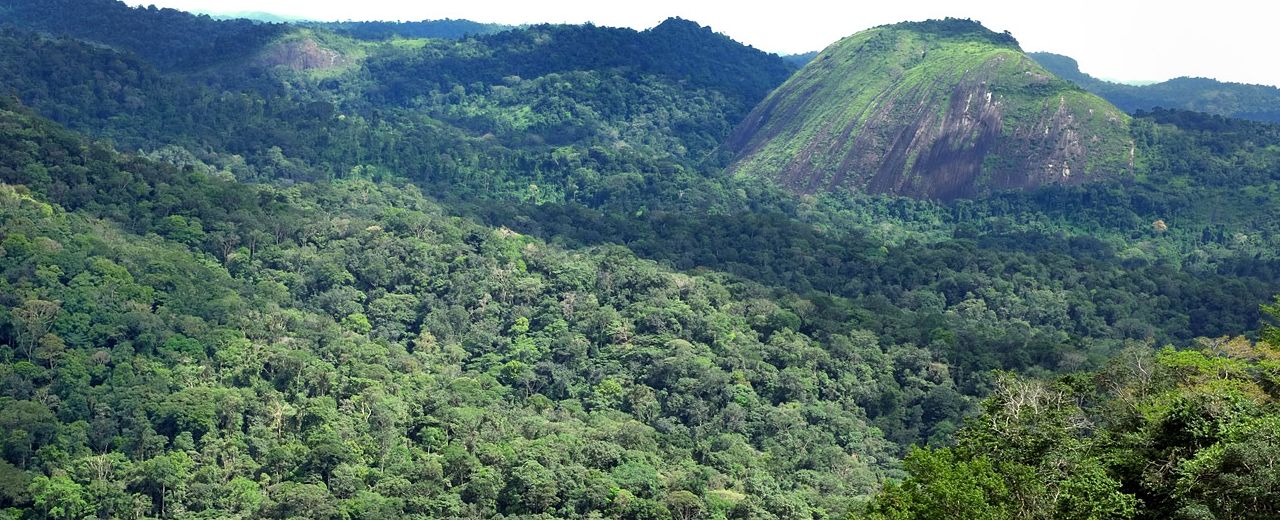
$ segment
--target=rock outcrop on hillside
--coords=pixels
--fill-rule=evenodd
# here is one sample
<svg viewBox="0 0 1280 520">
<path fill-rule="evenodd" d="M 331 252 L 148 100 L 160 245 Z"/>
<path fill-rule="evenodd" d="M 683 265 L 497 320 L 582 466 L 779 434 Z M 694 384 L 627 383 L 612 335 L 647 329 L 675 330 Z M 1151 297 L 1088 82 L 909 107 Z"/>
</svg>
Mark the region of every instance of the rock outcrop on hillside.
<svg viewBox="0 0 1280 520">
<path fill-rule="evenodd" d="M 1074 184 L 1109 175 L 1125 174 L 1133 168 L 1128 116 L 1104 100 L 1052 75 L 1021 52 L 1012 36 L 989 31 L 975 22 L 952 19 L 885 26 L 856 34 L 831 45 L 757 106 L 725 144 L 735 158 L 730 168 L 735 174 L 772 177 L 797 191 L 807 193 L 846 188 L 943 200 L 978 196 L 996 190 L 1029 188 L 1052 183 Z"/>
</svg>

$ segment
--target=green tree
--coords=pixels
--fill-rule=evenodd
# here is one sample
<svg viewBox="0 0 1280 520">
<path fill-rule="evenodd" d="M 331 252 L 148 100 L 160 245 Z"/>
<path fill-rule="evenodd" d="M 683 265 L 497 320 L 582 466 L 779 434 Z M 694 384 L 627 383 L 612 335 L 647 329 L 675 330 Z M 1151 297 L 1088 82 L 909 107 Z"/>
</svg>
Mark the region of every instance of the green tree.
<svg viewBox="0 0 1280 520">
<path fill-rule="evenodd" d="M 704 509 L 703 503 L 697 496 L 690 492 L 685 490 L 681 490 L 669 494 L 666 499 L 666 504 L 667 508 L 671 513 L 673 518 L 677 520 L 692 520 L 700 516 Z"/>
<path fill-rule="evenodd" d="M 84 495 L 83 486 L 64 475 L 46 477 L 42 475 L 35 478 L 32 483 L 30 489 L 36 506 L 41 508 L 48 517 L 58 519 L 76 519 L 83 518 L 91 509 Z"/>
<path fill-rule="evenodd" d="M 559 495 L 560 487 L 554 474 L 537 461 L 529 460 L 514 468 L 508 483 L 507 489 L 504 493 L 511 511 L 536 514 L 551 513 L 561 500 Z"/>
<path fill-rule="evenodd" d="M 134 481 L 138 487 L 148 493 L 158 508 L 156 512 L 162 517 L 166 517 L 170 506 L 176 503 L 181 504 L 195 463 L 185 452 L 175 451 L 154 457 L 141 462 L 135 468 Z"/>
<path fill-rule="evenodd" d="M 911 475 L 900 483 L 890 484 L 869 507 L 870 518 L 884 519 L 949 518 L 955 517 L 994 520 L 1013 518 L 1016 511 L 1012 502 L 1013 495 L 993 462 L 985 457 L 969 458 L 952 447 L 936 450 L 914 449 L 904 461 L 904 469 Z"/>
</svg>

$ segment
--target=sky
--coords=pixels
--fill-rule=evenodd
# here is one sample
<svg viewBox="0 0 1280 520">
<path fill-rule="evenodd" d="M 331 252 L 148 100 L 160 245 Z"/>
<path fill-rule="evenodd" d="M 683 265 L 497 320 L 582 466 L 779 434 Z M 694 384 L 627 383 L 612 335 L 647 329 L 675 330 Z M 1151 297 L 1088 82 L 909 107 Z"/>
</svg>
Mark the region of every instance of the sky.
<svg viewBox="0 0 1280 520">
<path fill-rule="evenodd" d="M 1054 52 L 1076 58 L 1084 72 L 1106 79 L 1128 81 L 1156 81 L 1182 76 L 1208 77 L 1226 81 L 1280 86 L 1280 71 L 1275 54 L 1280 48 L 1275 22 L 1278 9 L 1259 0 L 1217 0 L 1210 2 L 1180 0 L 1074 0 L 1050 3 L 1031 0 L 874 0 L 790 0 L 756 1 L 645 0 L 633 3 L 602 0 L 416 0 L 371 0 L 349 1 L 309 0 L 125 0 L 131 5 L 153 5 L 207 13 L 262 12 L 318 20 L 413 20 L 455 18 L 514 25 L 532 23 L 581 23 L 646 29 L 673 15 L 693 20 L 759 49 L 784 54 L 818 50 L 842 37 L 870 27 L 903 21 L 948 17 L 972 18 L 997 31 L 1011 31 L 1025 50 Z"/>
</svg>

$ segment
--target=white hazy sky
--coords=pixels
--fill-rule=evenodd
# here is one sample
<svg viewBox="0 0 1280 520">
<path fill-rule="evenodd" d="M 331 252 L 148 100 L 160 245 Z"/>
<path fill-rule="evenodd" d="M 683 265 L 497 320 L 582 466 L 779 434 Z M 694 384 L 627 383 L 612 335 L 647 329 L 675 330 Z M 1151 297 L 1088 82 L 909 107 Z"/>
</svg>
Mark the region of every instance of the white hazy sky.
<svg viewBox="0 0 1280 520">
<path fill-rule="evenodd" d="M 1122 80 L 1160 80 L 1181 76 L 1203 76 L 1229 81 L 1280 86 L 1279 6 L 1262 0 L 1217 0 L 1213 1 L 1075 0 L 1051 3 L 1032 0 L 847 0 L 842 2 L 810 0 L 736 1 L 656 0 L 617 2 L 606 0 L 416 0 L 368 0 L 352 1 L 290 0 L 126 0 L 130 5 L 151 5 L 203 12 L 259 11 L 318 20 L 412 20 L 454 18 L 510 24 L 592 22 L 599 25 L 647 28 L 672 15 L 691 19 L 760 49 L 786 54 L 818 50 L 844 36 L 875 25 L 948 16 L 974 19 L 997 31 L 1009 30 L 1027 51 L 1055 52 L 1076 58 L 1085 72 L 1104 78 Z"/>
</svg>

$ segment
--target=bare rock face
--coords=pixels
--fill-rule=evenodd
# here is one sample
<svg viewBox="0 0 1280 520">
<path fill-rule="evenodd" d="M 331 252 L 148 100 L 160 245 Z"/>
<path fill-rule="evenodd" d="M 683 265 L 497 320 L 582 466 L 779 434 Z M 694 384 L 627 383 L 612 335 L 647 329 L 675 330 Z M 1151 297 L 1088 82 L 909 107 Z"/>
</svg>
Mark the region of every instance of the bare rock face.
<svg viewBox="0 0 1280 520">
<path fill-rule="evenodd" d="M 1029 188 L 1052 183 L 1071 184 L 1130 171 L 1128 116 L 1104 101 L 1054 77 L 1021 52 L 1011 37 L 990 32 L 971 21 L 948 20 L 882 27 L 854 35 L 831 46 L 768 97 L 740 125 L 725 145 L 736 157 L 731 169 L 735 174 L 771 177 L 803 194 L 845 188 L 942 200 L 978 196 L 996 190 Z"/>
<path fill-rule="evenodd" d="M 311 37 L 279 42 L 267 48 L 259 57 L 257 61 L 259 65 L 266 67 L 283 67 L 296 71 L 322 70 L 340 67 L 349 64 L 350 60 L 340 52 L 323 46 Z"/>
</svg>

